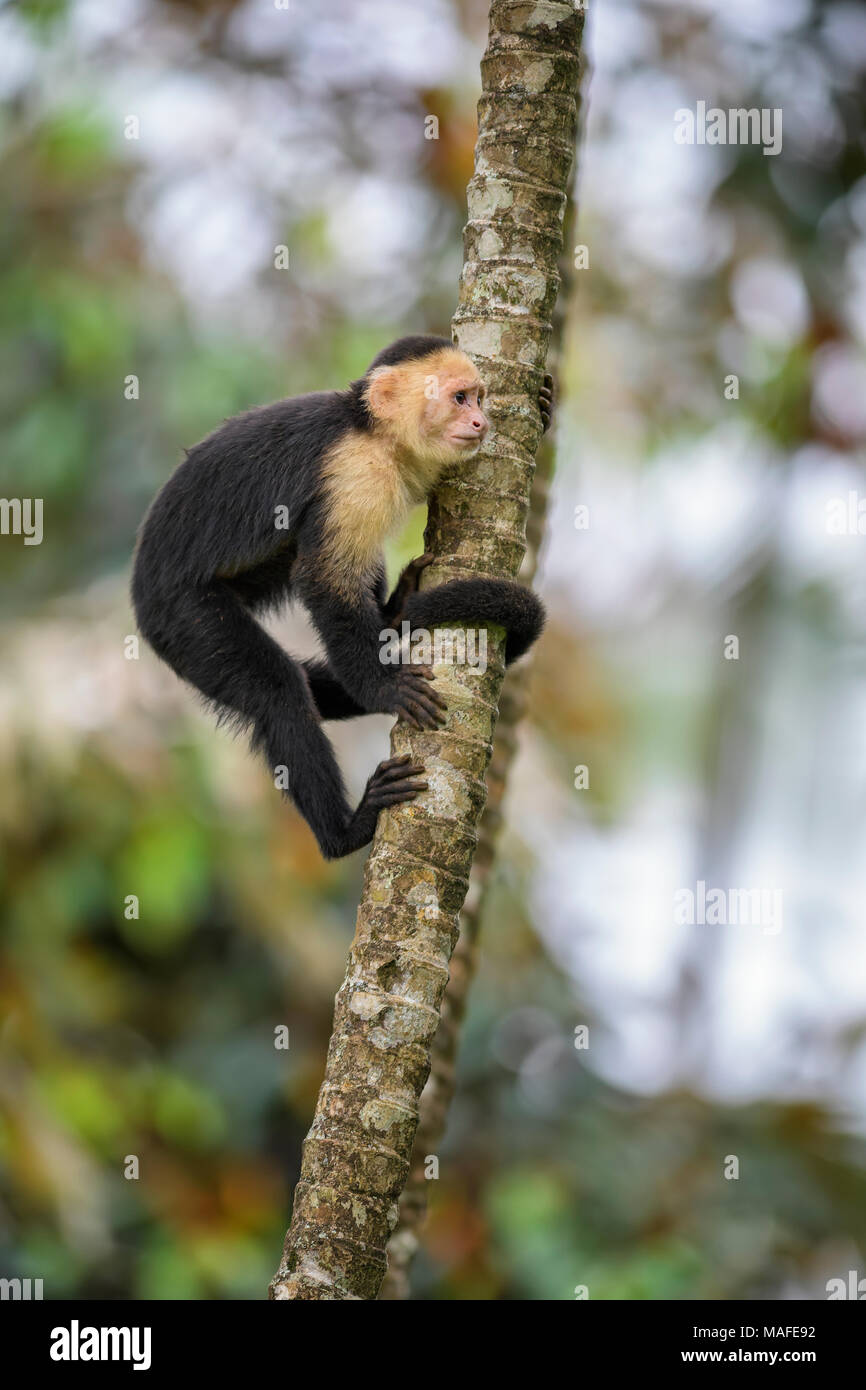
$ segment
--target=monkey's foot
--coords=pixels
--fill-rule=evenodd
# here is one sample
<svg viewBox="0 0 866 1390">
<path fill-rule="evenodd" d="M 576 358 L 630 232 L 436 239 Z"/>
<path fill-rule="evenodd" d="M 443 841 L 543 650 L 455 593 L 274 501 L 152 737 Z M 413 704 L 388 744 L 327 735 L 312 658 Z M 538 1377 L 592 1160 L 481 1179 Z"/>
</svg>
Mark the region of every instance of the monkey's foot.
<svg viewBox="0 0 866 1390">
<path fill-rule="evenodd" d="M 544 432 L 549 428 L 551 422 L 554 400 L 554 381 L 551 374 L 545 373 L 542 385 L 539 389 L 538 403 Z"/>
<path fill-rule="evenodd" d="M 372 840 L 380 810 L 385 807 L 415 799 L 419 793 L 427 789 L 428 783 L 415 780 L 425 771 L 422 765 L 411 763 L 410 755 L 402 755 L 380 763 L 368 781 L 362 798 L 341 840 L 338 852 L 329 857 L 340 857 L 364 846 Z"/>
<path fill-rule="evenodd" d="M 434 677 L 433 669 L 427 666 L 401 667 L 395 678 L 391 709 L 400 719 L 416 729 L 434 729 L 444 724 L 447 703 L 441 695 L 429 686 Z"/>
<path fill-rule="evenodd" d="M 418 793 L 428 789 L 428 783 L 414 780 L 426 771 L 423 765 L 411 763 L 410 755 L 403 755 L 382 762 L 378 765 L 367 784 L 361 805 L 377 809 L 407 800 L 414 800 Z"/>
</svg>

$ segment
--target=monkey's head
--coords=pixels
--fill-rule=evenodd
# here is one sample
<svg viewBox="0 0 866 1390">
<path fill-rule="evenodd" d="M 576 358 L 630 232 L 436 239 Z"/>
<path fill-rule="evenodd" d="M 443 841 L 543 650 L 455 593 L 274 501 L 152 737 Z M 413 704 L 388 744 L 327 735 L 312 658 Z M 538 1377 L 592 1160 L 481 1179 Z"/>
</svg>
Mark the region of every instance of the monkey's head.
<svg viewBox="0 0 866 1390">
<path fill-rule="evenodd" d="M 398 340 L 376 357 L 364 376 L 364 395 L 369 413 L 380 430 L 392 437 L 396 445 L 419 461 L 443 467 L 475 454 L 490 428 L 482 409 L 485 387 L 473 362 L 445 338 L 414 336 Z"/>
</svg>

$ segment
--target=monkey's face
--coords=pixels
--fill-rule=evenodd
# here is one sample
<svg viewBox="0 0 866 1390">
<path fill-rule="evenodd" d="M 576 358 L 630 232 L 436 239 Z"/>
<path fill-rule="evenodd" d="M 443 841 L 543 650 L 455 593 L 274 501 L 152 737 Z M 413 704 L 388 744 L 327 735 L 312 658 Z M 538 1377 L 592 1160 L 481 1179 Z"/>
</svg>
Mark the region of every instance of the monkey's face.
<svg viewBox="0 0 866 1390">
<path fill-rule="evenodd" d="M 367 399 L 375 419 L 418 459 L 427 459 L 441 466 L 457 462 L 475 453 L 487 434 L 489 425 L 483 410 L 485 388 L 473 363 L 460 350 L 449 348 L 409 363 L 379 368 L 370 375 Z"/>
<path fill-rule="evenodd" d="M 438 377 L 436 392 L 425 400 L 421 426 L 422 434 L 434 446 L 444 447 L 445 451 L 456 459 L 473 454 L 484 440 L 490 426 L 482 408 L 485 389 L 474 370 Z"/>
</svg>

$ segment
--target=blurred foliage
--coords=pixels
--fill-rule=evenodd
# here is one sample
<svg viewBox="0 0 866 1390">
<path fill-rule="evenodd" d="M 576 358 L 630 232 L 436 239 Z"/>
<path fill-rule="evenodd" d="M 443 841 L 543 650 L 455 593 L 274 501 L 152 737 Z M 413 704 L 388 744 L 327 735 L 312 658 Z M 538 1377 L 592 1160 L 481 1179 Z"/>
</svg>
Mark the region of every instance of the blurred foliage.
<svg viewBox="0 0 866 1390">
<path fill-rule="evenodd" d="M 71 774 L 21 761 L 3 785 L 3 886 L 6 920 L 0 1000 L 4 1053 L 0 1147 L 5 1171 L 3 1272 L 39 1272 L 54 1297 L 258 1298 L 267 1283 L 327 1045 L 333 987 L 340 976 L 357 892 L 357 866 L 327 874 L 266 801 L 235 825 L 224 820 L 207 774 L 182 746 L 150 772 L 124 777 L 95 746 L 85 748 Z M 767 1104 L 731 1110 L 682 1093 L 638 1100 L 606 1086 L 584 1069 L 569 1037 L 576 1017 L 588 1017 L 543 953 L 522 911 L 519 874 L 507 872 L 490 908 L 489 946 L 475 991 L 461 1065 L 462 1080 L 431 1208 L 428 1250 L 417 1273 L 419 1297 L 567 1299 L 584 1283 L 594 1298 L 741 1298 L 773 1296 L 781 1282 L 808 1288 L 832 1239 L 866 1242 L 866 1184 L 861 1147 L 833 1131 L 817 1106 Z M 732 1152 L 741 1160 L 740 1182 L 725 1181 L 722 1160 Z M 140 919 L 125 920 L 122 905 L 134 884 Z M 274 1049 L 274 1029 L 290 1026 L 289 1051 Z M 129 1154 L 140 1160 L 139 1180 L 123 1178 Z"/>
<path fill-rule="evenodd" d="M 234 411 L 289 392 L 348 381 L 395 331 L 443 330 L 450 316 L 474 137 L 475 79 L 484 5 L 435 5 L 452 45 L 438 75 L 423 75 L 416 51 L 381 81 L 369 53 L 387 47 L 394 8 L 338 6 L 306 17 L 289 41 L 232 26 L 251 5 L 142 3 L 124 24 L 89 30 L 74 0 L 26 0 L 3 13 L 40 47 L 32 73 L 4 75 L 0 175 L 10 196 L 0 230 L 0 494 L 44 497 L 47 543 L 31 550 L 4 536 L 0 556 L 5 604 L 0 889 L 3 916 L 0 1273 L 44 1278 L 48 1297 L 261 1298 L 274 1267 L 330 1032 L 332 1003 L 350 938 L 361 864 L 322 865 L 305 825 L 280 805 L 260 772 L 201 721 L 169 681 L 143 695 L 115 656 L 132 621 L 120 598 L 138 520 L 183 448 Z M 548 952 L 532 918 L 527 854 L 510 839 L 500 867 L 461 1056 L 461 1078 L 417 1281 L 418 1297 L 445 1299 L 569 1299 L 582 1283 L 599 1299 L 822 1297 L 824 1278 L 856 1264 L 866 1246 L 863 1147 L 833 1108 L 781 1099 L 737 1107 L 678 1090 L 638 1098 L 604 1081 L 571 1045 L 576 1023 L 606 1028 Z M 811 409 L 808 386 L 816 352 L 846 334 L 827 268 L 845 247 L 832 205 L 866 173 L 862 92 L 840 69 L 826 87 L 838 124 L 810 160 L 794 158 L 782 178 L 758 150 L 738 149 L 711 202 L 735 226 L 730 252 L 658 303 L 625 252 L 597 258 L 583 313 L 603 325 L 624 314 L 643 343 L 642 370 L 624 381 L 615 339 L 573 340 L 568 375 L 583 417 L 616 447 L 628 436 L 644 461 L 674 439 L 690 443 L 719 421 L 725 405 L 707 387 L 726 363 L 719 341 L 738 260 L 770 234 L 801 268 L 811 303 L 808 327 L 782 346 L 751 341 L 756 384 L 742 404 L 753 429 L 780 451 L 817 439 L 847 450 L 857 443 Z M 168 144 L 158 158 L 121 139 L 117 74 L 137 93 L 181 70 L 238 114 L 250 109 L 278 144 L 286 111 L 301 125 L 306 177 L 275 176 L 252 145 L 214 145 L 217 176 L 245 184 L 269 246 L 290 243 L 297 273 L 282 279 L 267 264 L 224 305 L 200 309 L 156 246 L 150 216 L 164 186 L 195 177 Z M 605 670 L 593 645 L 559 612 L 540 654 L 534 724 L 556 765 L 569 770 L 578 744 L 593 764 L 592 815 L 597 826 L 616 820 L 640 771 L 634 743 L 671 764 L 705 758 L 713 785 L 715 727 L 691 699 L 636 687 L 629 672 Z M 761 46 L 749 36 L 716 51 L 709 25 L 686 6 L 645 7 L 631 77 L 662 72 L 698 91 L 713 62 L 734 70 Z M 372 270 L 352 261 L 352 229 L 332 197 L 373 179 L 415 208 L 417 232 L 398 260 Z M 808 6 L 777 42 L 792 68 L 821 56 L 823 6 Z M 46 687 L 37 677 L 73 621 L 109 635 L 105 660 L 72 629 L 76 660 Z M 597 247 L 616 234 L 589 206 L 581 237 Z M 443 139 L 426 145 L 419 135 L 425 112 L 440 112 Z M 420 547 L 418 516 L 391 556 L 395 564 Z M 99 719 L 86 713 L 83 678 L 107 701 Z M 772 62 L 766 61 L 753 100 L 772 104 Z M 724 1155 L 740 1157 L 740 1181 L 723 1179 Z M 129 373 L 141 380 L 140 400 L 124 398 Z M 278 1027 L 290 1028 L 290 1049 L 273 1047 Z M 130 1154 L 139 1158 L 138 1179 L 123 1177 Z M 808 605 L 823 628 L 828 599 Z M 854 1028 L 841 1068 L 863 1041 Z M 373 232 L 387 241 L 387 210 Z"/>
</svg>

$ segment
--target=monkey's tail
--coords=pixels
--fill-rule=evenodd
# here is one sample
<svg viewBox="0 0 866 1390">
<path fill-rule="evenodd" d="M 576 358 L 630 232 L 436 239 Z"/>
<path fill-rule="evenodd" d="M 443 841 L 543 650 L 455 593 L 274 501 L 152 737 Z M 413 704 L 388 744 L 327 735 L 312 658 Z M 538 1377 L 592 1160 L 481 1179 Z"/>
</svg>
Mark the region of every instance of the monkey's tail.
<svg viewBox="0 0 866 1390">
<path fill-rule="evenodd" d="M 545 609 L 536 594 L 523 586 L 507 580 L 455 580 L 425 591 L 409 595 L 403 614 L 415 629 L 443 622 L 458 622 L 464 624 L 472 620 L 499 624 L 506 629 L 505 663 L 510 664 L 524 654 L 540 635 L 545 622 Z"/>
</svg>

